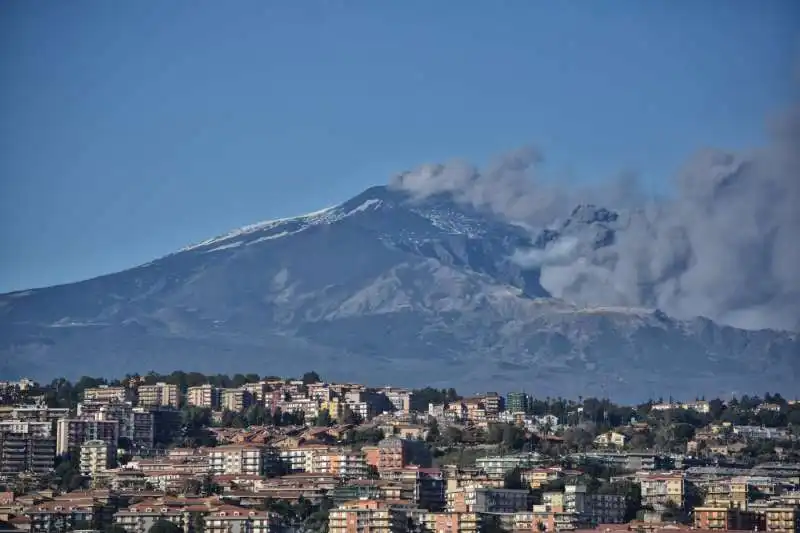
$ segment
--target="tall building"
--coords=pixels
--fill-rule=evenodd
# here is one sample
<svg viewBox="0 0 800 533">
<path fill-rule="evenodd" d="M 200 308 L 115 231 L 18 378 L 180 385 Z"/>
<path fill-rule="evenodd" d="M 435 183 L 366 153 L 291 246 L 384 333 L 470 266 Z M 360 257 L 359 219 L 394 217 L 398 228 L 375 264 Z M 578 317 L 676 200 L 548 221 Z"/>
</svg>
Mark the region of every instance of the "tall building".
<svg viewBox="0 0 800 533">
<path fill-rule="evenodd" d="M 39 437 L 29 434 L 22 434 L 0 433 L 0 476 L 24 473 L 44 474 L 50 472 L 54 467 L 56 441 L 55 437 Z"/>
<path fill-rule="evenodd" d="M 220 390 L 210 384 L 205 384 L 198 386 L 190 387 L 188 388 L 186 397 L 188 405 L 197 407 L 215 409 L 219 408 L 220 398 Z"/>
<path fill-rule="evenodd" d="M 252 402 L 252 396 L 248 391 L 241 388 L 227 388 L 221 390 L 221 396 L 220 405 L 221 409 L 236 412 L 241 412 L 248 408 Z"/>
<path fill-rule="evenodd" d="M 268 447 L 256 445 L 227 445 L 212 448 L 209 453 L 209 467 L 211 475 L 264 475 L 273 470 L 280 460 L 277 454 Z"/>
<path fill-rule="evenodd" d="M 513 413 L 529 413 L 531 406 L 531 399 L 529 395 L 523 392 L 510 392 L 506 398 L 506 411 Z"/>
<path fill-rule="evenodd" d="M 356 533 L 369 532 L 392 533 L 406 533 L 408 529 L 408 521 L 406 509 L 401 506 L 392 505 L 388 502 L 379 500 L 355 500 L 344 504 L 338 508 L 329 511 L 329 533 Z"/>
<path fill-rule="evenodd" d="M 81 446 L 80 459 L 80 471 L 83 476 L 93 477 L 98 473 L 114 467 L 116 464 L 116 446 L 105 442 L 101 440 L 92 440 L 83 443 Z"/>
<path fill-rule="evenodd" d="M 178 385 L 160 382 L 153 385 L 142 385 L 138 387 L 138 405 L 142 407 L 156 407 L 163 406 L 176 408 L 180 408 L 181 394 Z"/>
<path fill-rule="evenodd" d="M 98 387 L 85 389 L 83 395 L 83 400 L 86 401 L 111 402 L 125 402 L 128 398 L 128 391 L 125 387 L 102 385 Z"/>
<path fill-rule="evenodd" d="M 13 419 L 0 421 L 0 433 L 8 433 L 28 435 L 42 438 L 52 436 L 53 432 L 53 423 L 48 421 L 22 421 Z"/>
<path fill-rule="evenodd" d="M 116 445 L 120 436 L 119 429 L 119 422 L 115 420 L 101 421 L 103 420 L 69 419 L 60 419 L 57 423 L 57 436 L 56 453 L 60 455 L 72 452 L 77 452 L 82 444 L 91 440 L 101 440 L 109 444 Z"/>
</svg>

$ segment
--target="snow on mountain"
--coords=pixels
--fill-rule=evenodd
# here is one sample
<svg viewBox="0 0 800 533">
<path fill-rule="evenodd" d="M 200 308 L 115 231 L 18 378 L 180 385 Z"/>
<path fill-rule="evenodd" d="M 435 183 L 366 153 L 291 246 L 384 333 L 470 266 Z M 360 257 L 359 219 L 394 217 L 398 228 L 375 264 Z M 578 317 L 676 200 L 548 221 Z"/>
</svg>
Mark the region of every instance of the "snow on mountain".
<svg viewBox="0 0 800 533">
<path fill-rule="evenodd" d="M 539 281 L 540 270 L 513 260 L 519 250 L 545 250 L 564 239 L 576 239 L 576 249 L 606 247 L 629 219 L 616 212 L 593 206 L 578 206 L 569 218 L 544 229 L 522 228 L 457 204 L 444 196 L 420 201 L 385 187 L 374 187 L 343 203 L 317 212 L 245 226 L 139 267 L 83 282 L 0 296 L 0 378 L 23 374 L 40 378 L 181 369 L 214 372 L 251 371 L 276 374 L 297 374 L 313 369 L 335 379 L 359 379 L 372 383 L 391 381 L 405 385 L 507 390 L 522 387 L 538 393 L 570 395 L 600 393 L 639 400 L 652 395 L 774 390 L 797 393 L 799 343 L 795 334 L 770 331 L 745 331 L 716 324 L 706 319 L 678 320 L 652 309 L 576 305 L 552 298 Z"/>
</svg>

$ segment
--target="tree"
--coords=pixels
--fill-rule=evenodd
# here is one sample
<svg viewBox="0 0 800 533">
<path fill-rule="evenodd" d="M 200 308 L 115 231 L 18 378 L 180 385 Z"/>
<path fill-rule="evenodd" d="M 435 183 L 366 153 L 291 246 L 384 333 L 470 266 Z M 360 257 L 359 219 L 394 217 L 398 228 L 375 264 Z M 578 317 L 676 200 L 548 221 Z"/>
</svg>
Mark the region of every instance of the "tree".
<svg viewBox="0 0 800 533">
<path fill-rule="evenodd" d="M 429 430 L 426 437 L 426 442 L 437 442 L 441 436 L 438 423 L 435 419 L 430 422 Z"/>
<path fill-rule="evenodd" d="M 304 385 L 307 385 L 315 383 L 320 383 L 321 379 L 318 373 L 314 371 L 304 373 L 301 379 L 302 379 Z"/>
<path fill-rule="evenodd" d="M 327 427 L 332 425 L 333 421 L 328 410 L 326 409 L 320 409 L 314 425 L 321 427 Z"/>
<path fill-rule="evenodd" d="M 524 489 L 525 487 L 521 475 L 521 470 L 517 467 L 512 470 L 505 475 L 504 480 L 504 487 L 508 489 Z"/>
<path fill-rule="evenodd" d="M 105 529 L 105 533 L 128 533 L 128 530 L 118 524 L 112 524 Z"/>
<path fill-rule="evenodd" d="M 152 525 L 148 531 L 148 533 L 182 533 L 182 529 L 175 524 L 166 520 L 158 520 Z"/>
</svg>

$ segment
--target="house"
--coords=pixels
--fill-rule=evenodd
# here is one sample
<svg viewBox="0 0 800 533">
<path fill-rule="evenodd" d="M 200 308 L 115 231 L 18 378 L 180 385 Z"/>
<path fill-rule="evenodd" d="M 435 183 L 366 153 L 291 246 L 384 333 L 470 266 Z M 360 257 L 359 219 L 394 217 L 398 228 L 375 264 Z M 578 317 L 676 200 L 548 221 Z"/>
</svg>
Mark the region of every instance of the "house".
<svg viewBox="0 0 800 533">
<path fill-rule="evenodd" d="M 627 437 L 621 433 L 613 431 L 609 431 L 600 435 L 594 439 L 594 444 L 601 447 L 615 447 L 620 448 L 624 446 L 627 440 Z"/>
</svg>

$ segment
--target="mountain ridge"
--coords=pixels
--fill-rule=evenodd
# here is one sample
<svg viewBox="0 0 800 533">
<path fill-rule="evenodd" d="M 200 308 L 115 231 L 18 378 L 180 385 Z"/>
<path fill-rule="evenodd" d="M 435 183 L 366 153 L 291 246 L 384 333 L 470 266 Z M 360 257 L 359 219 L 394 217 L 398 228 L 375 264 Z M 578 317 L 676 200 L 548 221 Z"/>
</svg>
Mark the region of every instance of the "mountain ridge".
<svg viewBox="0 0 800 533">
<path fill-rule="evenodd" d="M 800 346 L 795 332 L 740 330 L 701 318 L 678 320 L 655 309 L 579 305 L 552 298 L 540 283 L 536 261 L 559 259 L 553 250 L 562 245 L 564 253 L 579 253 L 581 247 L 604 248 L 631 219 L 604 207 L 580 205 L 562 222 L 534 231 L 458 204 L 444 195 L 420 200 L 385 186 L 376 186 L 343 203 L 306 215 L 256 223 L 188 246 L 176 252 L 128 270 L 75 283 L 0 295 L 0 376 L 25 374 L 37 377 L 158 370 L 253 371 L 286 374 L 314 369 L 341 379 L 355 378 L 384 383 L 389 375 L 406 385 L 444 384 L 508 390 L 522 386 L 560 394 L 592 392 L 637 398 L 683 392 L 688 394 L 783 388 L 796 391 Z M 533 266 L 514 256 L 527 251 Z"/>
</svg>

